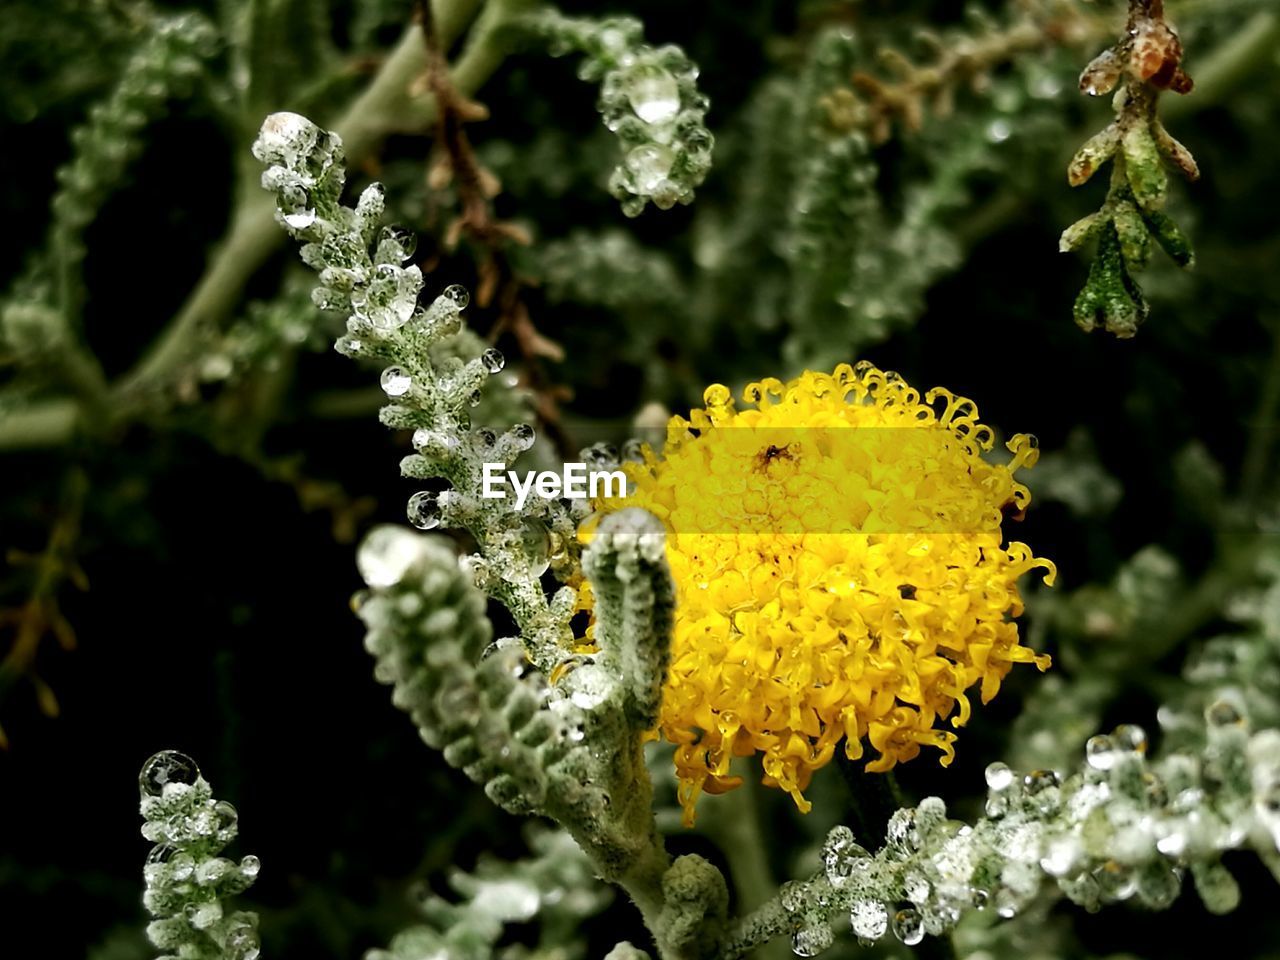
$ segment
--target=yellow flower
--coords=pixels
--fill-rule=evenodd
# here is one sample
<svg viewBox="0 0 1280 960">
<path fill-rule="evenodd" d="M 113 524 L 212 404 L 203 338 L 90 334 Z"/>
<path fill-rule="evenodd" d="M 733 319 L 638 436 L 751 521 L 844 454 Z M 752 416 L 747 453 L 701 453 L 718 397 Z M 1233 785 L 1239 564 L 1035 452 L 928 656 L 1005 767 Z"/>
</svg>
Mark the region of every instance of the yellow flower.
<svg viewBox="0 0 1280 960">
<path fill-rule="evenodd" d="M 772 378 L 746 387 L 743 397 L 753 409 L 736 410 L 728 388 L 713 384 L 703 396 L 707 407 L 670 420 L 663 457 L 627 466 L 634 488 L 628 497 L 600 502 L 604 512 L 636 505 L 652 512 L 668 527 L 668 554 L 678 593 L 672 657 L 659 720 L 660 733 L 674 744 L 680 799 L 689 824 L 700 793 L 721 793 L 742 783 L 730 773 L 731 758 L 760 753 L 765 783 L 785 789 L 804 813 L 811 807 L 802 792 L 840 744 L 853 760 L 864 754 L 864 739 L 876 754 L 866 769 L 883 772 L 933 746 L 949 764 L 956 735 L 938 725 L 962 726 L 970 716 L 969 688 L 979 685 L 982 702 L 991 700 L 1013 663 L 1028 662 L 1046 670 L 1050 659 L 1020 645 L 1014 618 L 1023 611 L 1017 578 L 1039 566 L 1051 583 L 1056 569 L 1021 543 L 1002 544 L 1002 515 L 1024 509 L 1030 494 L 1012 475 L 1038 458 L 1034 438 L 1020 434 L 1008 442 L 1012 462 L 992 465 L 981 457 L 995 442 L 972 403 L 939 387 L 922 396 L 896 376 L 865 364 L 839 366 L 832 375 L 809 372 L 786 384 Z"/>
</svg>

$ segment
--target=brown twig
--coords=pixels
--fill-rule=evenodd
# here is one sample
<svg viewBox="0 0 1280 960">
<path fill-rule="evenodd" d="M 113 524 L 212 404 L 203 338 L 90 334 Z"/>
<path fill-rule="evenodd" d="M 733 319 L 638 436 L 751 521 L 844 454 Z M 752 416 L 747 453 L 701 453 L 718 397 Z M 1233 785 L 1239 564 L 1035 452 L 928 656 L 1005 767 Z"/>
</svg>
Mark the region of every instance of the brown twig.
<svg viewBox="0 0 1280 960">
<path fill-rule="evenodd" d="M 1097 18 L 1071 5 L 1063 5 L 1052 0 L 1022 0 L 1022 17 L 1005 27 L 989 29 L 975 36 L 942 37 L 928 32 L 919 38 L 931 48 L 932 59 L 918 64 L 897 50 L 885 49 L 878 55 L 891 80 L 860 70 L 850 76 L 851 89 L 838 90 L 823 100 L 832 126 L 838 130 L 862 129 L 876 145 L 889 140 L 896 124 L 911 132 L 921 129 L 928 114 L 944 117 L 952 112 L 957 89 L 982 90 L 994 69 L 1022 55 L 1055 46 L 1076 46 L 1088 43 L 1101 33 Z"/>
<path fill-rule="evenodd" d="M 491 199 L 500 191 L 497 180 L 479 161 L 465 131 L 465 123 L 486 119 L 489 112 L 481 105 L 462 96 L 453 85 L 428 0 L 416 0 L 417 15 L 421 23 L 427 55 L 427 68 L 424 80 L 437 102 L 437 155 L 430 167 L 427 184 L 437 190 L 452 182 L 458 195 L 459 213 L 445 230 L 444 247 L 451 250 L 465 236 L 482 250 L 475 302 L 482 307 L 495 306 L 497 316 L 488 338 L 494 342 L 505 332 L 510 332 L 522 355 L 524 384 L 533 392 L 537 420 L 563 456 L 573 453 L 573 443 L 562 425 L 559 404 L 570 396 L 565 386 L 554 384 L 543 361 L 561 361 L 565 355 L 560 345 L 538 332 L 522 296 L 527 282 L 516 273 L 506 250 L 509 244 L 527 245 L 531 239 L 521 226 L 495 218 Z"/>
<path fill-rule="evenodd" d="M 0 663 L 0 697 L 24 676 L 34 685 L 40 710 L 49 717 L 58 716 L 59 706 L 52 689 L 32 668 L 41 643 L 48 636 L 54 637 L 65 651 L 76 647 L 75 629 L 61 612 L 58 602 L 58 591 L 64 581 L 69 581 L 80 590 L 88 590 L 87 578 L 73 557 L 73 550 L 79 535 L 81 515 L 89 481 L 82 471 L 76 469 L 67 477 L 61 510 L 51 529 L 44 549 L 35 555 L 14 549 L 8 552 L 7 559 L 11 566 L 30 568 L 33 572 L 33 581 L 25 601 L 20 606 L 0 611 L 0 627 L 12 627 L 13 640 Z M 8 739 L 0 727 L 0 748 L 8 747 Z"/>
</svg>

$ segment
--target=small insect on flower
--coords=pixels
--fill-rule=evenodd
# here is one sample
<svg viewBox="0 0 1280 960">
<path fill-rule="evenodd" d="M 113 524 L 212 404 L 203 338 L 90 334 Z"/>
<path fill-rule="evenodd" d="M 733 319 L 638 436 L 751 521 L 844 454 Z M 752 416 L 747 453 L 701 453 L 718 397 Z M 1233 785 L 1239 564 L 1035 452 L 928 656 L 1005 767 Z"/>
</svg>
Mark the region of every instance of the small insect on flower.
<svg viewBox="0 0 1280 960">
<path fill-rule="evenodd" d="M 957 734 L 940 726 L 962 727 L 972 713 L 968 690 L 978 686 L 983 703 L 991 699 L 1015 662 L 1049 666 L 1049 658 L 1021 646 L 1014 618 L 1023 611 L 1018 578 L 1039 566 L 1051 583 L 1056 569 L 1021 543 L 1004 543 L 1000 524 L 1029 503 L 1029 492 L 1013 475 L 1039 457 L 1034 438 L 1020 434 L 1008 442 L 1012 460 L 1002 465 L 984 459 L 995 439 L 971 402 L 938 387 L 923 396 L 895 375 L 865 364 L 840 366 L 831 374 L 807 372 L 787 384 L 773 378 L 747 387 L 741 412 L 724 386 L 708 387 L 705 408 L 670 420 L 662 460 L 647 450 L 644 461 L 625 466 L 634 489 L 628 497 L 597 502 L 602 513 L 637 506 L 652 512 L 668 529 L 667 550 L 678 594 L 672 656 L 659 718 L 659 733 L 673 744 L 685 821 L 692 824 L 698 796 L 734 789 L 742 778 L 730 770 L 733 758 L 759 754 L 765 783 L 786 790 L 803 812 L 811 808 L 803 793 L 815 771 L 830 762 L 840 744 L 852 760 L 874 750 L 866 769 L 883 772 L 933 746 L 949 764 Z"/>
</svg>

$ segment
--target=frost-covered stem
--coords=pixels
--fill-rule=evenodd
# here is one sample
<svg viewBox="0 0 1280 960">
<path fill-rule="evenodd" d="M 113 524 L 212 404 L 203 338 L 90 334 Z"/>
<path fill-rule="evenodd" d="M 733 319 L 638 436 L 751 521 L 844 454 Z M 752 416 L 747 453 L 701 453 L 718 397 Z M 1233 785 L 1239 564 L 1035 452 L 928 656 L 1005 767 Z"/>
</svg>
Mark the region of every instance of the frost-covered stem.
<svg viewBox="0 0 1280 960">
<path fill-rule="evenodd" d="M 653 728 L 656 723 L 670 655 L 671 632 L 675 605 L 674 592 L 665 559 L 665 532 L 658 520 L 641 510 L 629 509 L 610 516 L 601 525 L 600 535 L 584 555 L 584 567 L 596 593 L 596 638 L 601 650 L 598 662 L 620 678 L 629 689 L 628 711 L 638 732 Z"/>
<path fill-rule="evenodd" d="M 778 896 L 774 897 L 754 911 L 738 920 L 734 925 L 717 960 L 735 960 L 772 941 L 791 930 L 791 921 Z"/>
<path fill-rule="evenodd" d="M 167 373 L 188 359 L 190 345 L 201 328 L 215 327 L 235 308 L 250 277 L 286 239 L 275 225 L 273 200 L 258 189 L 256 173 L 240 187 L 241 200 L 233 216 L 231 231 L 182 309 L 158 341 L 123 380 L 119 390 L 128 397 L 162 380 Z M 409 89 L 426 64 L 420 28 L 413 26 L 406 33 L 368 87 L 333 126 L 344 142 L 349 162 L 357 166 L 391 132 L 420 132 L 429 129 L 435 118 L 434 101 L 426 94 L 415 96 Z M 502 20 L 487 13 L 478 21 L 475 33 L 453 71 L 454 84 L 462 93 L 474 93 L 500 64 L 506 52 L 495 35 Z M 446 45 L 457 38 L 479 6 L 478 0 L 440 0 L 436 7 L 440 32 Z M 497 1 L 489 6 L 500 8 L 504 5 Z"/>
</svg>

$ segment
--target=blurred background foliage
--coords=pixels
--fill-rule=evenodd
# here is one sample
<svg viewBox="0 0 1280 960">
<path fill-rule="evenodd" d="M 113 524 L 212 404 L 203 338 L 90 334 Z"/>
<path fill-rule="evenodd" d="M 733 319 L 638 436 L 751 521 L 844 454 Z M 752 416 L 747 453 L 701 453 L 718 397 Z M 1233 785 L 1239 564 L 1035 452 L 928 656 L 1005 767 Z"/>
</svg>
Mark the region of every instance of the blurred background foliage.
<svg viewBox="0 0 1280 960">
<path fill-rule="evenodd" d="M 977 713 L 950 771 L 919 761 L 898 774 L 905 794 L 939 793 L 959 812 L 979 809 L 984 764 L 1003 756 L 1025 765 L 1064 764 L 1094 730 L 1126 719 L 1155 730 L 1157 705 L 1187 694 L 1179 676 L 1209 638 L 1240 630 L 1275 636 L 1273 608 L 1239 621 L 1239 595 L 1275 579 L 1276 423 L 1280 392 L 1280 167 L 1280 10 L 1273 0 L 1168 0 L 1197 90 L 1160 104 L 1169 129 L 1199 157 L 1202 181 L 1172 186 L 1170 208 L 1199 252 L 1191 274 L 1157 257 L 1143 279 L 1152 315 L 1133 341 L 1080 332 L 1070 314 L 1089 262 L 1057 253 L 1060 230 L 1099 206 L 1104 187 L 1067 188 L 1064 169 L 1078 145 L 1112 118 L 1107 101 L 1079 96 L 1076 75 L 1121 29 L 1122 2 L 1070 0 L 808 0 L 798 3 L 651 0 L 623 9 L 565 1 L 567 15 L 637 15 L 651 44 L 678 43 L 700 67 L 716 162 L 693 205 L 626 219 L 603 187 L 619 151 L 572 64 L 517 38 L 475 96 L 489 116 L 466 127 L 479 161 L 501 185 L 492 213 L 518 228 L 502 253 L 529 328 L 502 297 L 471 307 L 471 324 L 495 335 L 569 449 L 628 436 L 638 410 L 687 409 L 711 381 L 733 384 L 861 358 L 976 399 L 988 423 L 1037 434 L 1045 458 L 1028 480 L 1037 499 L 1017 535 L 1059 564 L 1059 586 L 1032 596 L 1026 630 L 1057 662 L 1049 678 L 1014 675 L 1010 694 Z M 470 870 L 482 849 L 517 858 L 528 851 L 518 826 L 421 744 L 374 682 L 347 599 L 357 586 L 350 542 L 374 520 L 400 521 L 411 485 L 390 470 L 406 444 L 374 424 L 377 377 L 328 350 L 336 320 L 315 310 L 268 215 L 242 275 L 190 309 L 246 210 L 263 210 L 247 145 L 265 112 L 294 108 L 331 124 L 381 75 L 413 14 L 404 0 L 146 3 L 135 0 L 9 0 L 0 23 L 0 288 L 6 316 L 0 358 L 0 580 L 0 896 L 8 938 L 59 956 L 143 957 L 134 771 L 153 750 L 172 745 L 196 756 L 220 795 L 241 808 L 242 843 L 265 864 L 254 894 L 268 957 L 349 958 L 386 941 L 455 864 Z M 1117 908 L 1092 917 L 1067 906 L 955 944 L 962 954 L 1190 956 L 1217 935 L 1241 957 L 1280 952 L 1265 871 L 1241 861 L 1242 908 L 1213 919 L 1192 895 L 1171 915 Z M 431 125 L 392 115 L 358 153 L 353 181 L 384 180 L 392 220 L 415 231 L 428 285 L 484 288 L 492 253 L 466 231 L 452 243 L 459 190 L 435 175 Z M 815 814 L 801 818 L 776 791 L 756 796 L 770 864 L 780 880 L 812 861 L 824 830 L 847 817 L 849 790 L 873 795 L 884 786 L 833 764 L 815 784 Z M 628 904 L 617 900 L 581 927 L 587 956 L 643 933 Z M 708 803 L 699 832 L 676 832 L 671 848 L 718 857 L 716 804 Z"/>
</svg>

